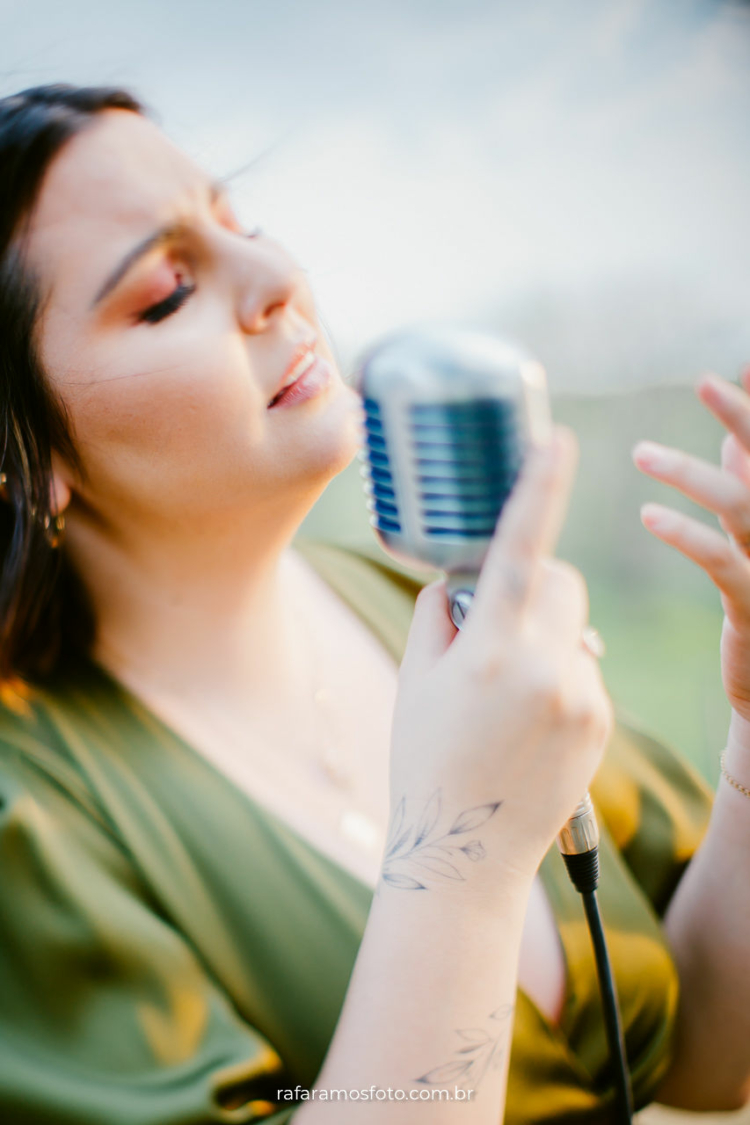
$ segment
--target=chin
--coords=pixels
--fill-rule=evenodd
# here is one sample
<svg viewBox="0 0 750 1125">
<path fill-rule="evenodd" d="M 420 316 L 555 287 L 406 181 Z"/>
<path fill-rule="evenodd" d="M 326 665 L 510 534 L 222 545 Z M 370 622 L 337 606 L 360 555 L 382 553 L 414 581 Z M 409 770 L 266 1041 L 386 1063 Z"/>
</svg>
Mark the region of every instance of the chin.
<svg viewBox="0 0 750 1125">
<path fill-rule="evenodd" d="M 289 418 L 289 430 L 284 436 L 295 456 L 287 463 L 294 474 L 302 476 L 309 483 L 315 482 L 323 487 L 351 464 L 362 443 L 361 401 L 359 395 L 349 386 L 340 381 L 338 386 L 317 404 L 309 404 L 316 408 L 306 412 L 304 404 L 297 414 L 293 407 L 288 414 L 295 413 L 295 419 Z"/>
<path fill-rule="evenodd" d="M 334 401 L 328 403 L 329 409 L 321 413 L 321 452 L 328 462 L 331 476 L 337 475 L 350 465 L 362 443 L 361 401 L 359 395 L 350 387 L 342 383 L 340 390 Z"/>
</svg>

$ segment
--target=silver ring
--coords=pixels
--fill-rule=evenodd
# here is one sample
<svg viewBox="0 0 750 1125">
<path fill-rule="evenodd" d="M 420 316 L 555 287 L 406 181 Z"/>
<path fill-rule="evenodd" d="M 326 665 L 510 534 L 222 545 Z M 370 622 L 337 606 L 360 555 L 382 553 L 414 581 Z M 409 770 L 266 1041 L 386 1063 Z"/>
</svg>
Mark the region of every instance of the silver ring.
<svg viewBox="0 0 750 1125">
<path fill-rule="evenodd" d="M 587 625 L 582 629 L 581 642 L 584 648 L 594 657 L 598 659 L 602 658 L 605 654 L 606 648 L 605 644 L 599 632 L 593 626 Z"/>
</svg>

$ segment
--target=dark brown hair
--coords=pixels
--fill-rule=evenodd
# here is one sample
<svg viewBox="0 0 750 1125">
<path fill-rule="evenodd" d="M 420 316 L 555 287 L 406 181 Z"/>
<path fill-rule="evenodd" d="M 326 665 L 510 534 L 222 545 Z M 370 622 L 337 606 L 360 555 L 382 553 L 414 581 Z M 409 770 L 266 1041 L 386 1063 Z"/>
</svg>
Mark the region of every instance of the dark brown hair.
<svg viewBox="0 0 750 1125">
<path fill-rule="evenodd" d="M 0 685 L 41 680 L 54 671 L 66 648 L 85 651 L 93 635 L 93 616 L 81 585 L 76 579 L 63 548 L 52 546 L 55 512 L 51 510 L 51 450 L 56 449 L 80 474 L 82 470 L 64 409 L 45 378 L 34 333 L 45 302 L 42 286 L 24 255 L 29 225 L 46 171 L 66 141 L 91 124 L 97 114 L 108 108 L 154 116 L 129 90 L 112 87 L 81 87 L 65 84 L 36 86 L 0 100 L 0 470 L 5 476 L 0 503 Z"/>
</svg>

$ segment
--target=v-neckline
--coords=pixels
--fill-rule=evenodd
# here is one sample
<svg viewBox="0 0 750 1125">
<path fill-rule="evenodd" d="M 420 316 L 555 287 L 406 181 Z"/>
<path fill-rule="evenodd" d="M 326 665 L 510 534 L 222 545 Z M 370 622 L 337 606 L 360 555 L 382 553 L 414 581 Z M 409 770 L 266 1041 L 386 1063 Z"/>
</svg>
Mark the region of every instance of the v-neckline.
<svg viewBox="0 0 750 1125">
<path fill-rule="evenodd" d="M 575 927 L 558 925 L 561 916 L 571 917 L 572 899 L 578 897 L 562 867 L 562 860 L 553 844 L 543 859 L 538 872 L 554 917 L 565 965 L 565 991 L 560 1023 L 553 1023 L 524 989 L 517 984 L 518 997 L 540 1029 L 557 1047 L 581 1080 L 590 1088 L 595 1079 L 573 1048 L 570 1037 L 574 1015 L 581 997 L 586 991 L 578 966 L 585 963 L 586 953 L 574 939 Z M 140 712 L 143 719 L 177 746 L 239 800 L 251 808 L 255 816 L 263 818 L 325 863 L 332 870 L 350 880 L 372 897 L 375 892 L 371 885 L 335 860 L 260 799 L 241 786 L 164 719 L 134 692 L 91 656 L 85 660 L 91 671 L 118 694 L 131 712 Z M 398 666 L 399 660 L 394 648 L 392 631 L 389 637 L 380 629 L 377 614 L 367 615 L 361 602 L 338 587 L 315 548 L 319 545 L 336 551 L 348 549 L 298 536 L 293 545 L 330 589 L 376 637 Z"/>
</svg>

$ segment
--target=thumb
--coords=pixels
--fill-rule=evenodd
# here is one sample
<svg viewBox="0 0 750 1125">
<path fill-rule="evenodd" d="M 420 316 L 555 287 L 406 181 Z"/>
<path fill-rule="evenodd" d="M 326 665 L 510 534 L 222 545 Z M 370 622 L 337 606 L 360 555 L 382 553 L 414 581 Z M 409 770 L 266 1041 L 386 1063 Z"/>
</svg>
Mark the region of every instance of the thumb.
<svg viewBox="0 0 750 1125">
<path fill-rule="evenodd" d="M 445 577 L 435 580 L 421 589 L 417 597 L 401 666 L 407 675 L 428 671 L 448 649 L 458 631 L 450 616 Z"/>
</svg>

